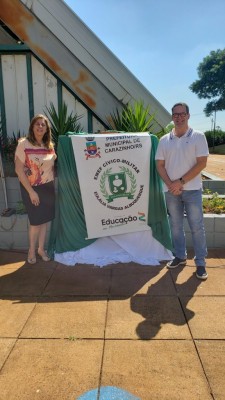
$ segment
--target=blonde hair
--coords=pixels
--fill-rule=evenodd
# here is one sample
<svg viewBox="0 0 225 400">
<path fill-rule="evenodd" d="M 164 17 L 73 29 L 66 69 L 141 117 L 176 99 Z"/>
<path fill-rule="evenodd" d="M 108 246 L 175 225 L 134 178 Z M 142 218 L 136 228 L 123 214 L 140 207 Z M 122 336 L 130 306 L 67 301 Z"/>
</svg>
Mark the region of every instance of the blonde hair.
<svg viewBox="0 0 225 400">
<path fill-rule="evenodd" d="M 44 145 L 47 149 L 51 149 L 54 148 L 54 144 L 52 140 L 52 136 L 50 123 L 48 119 L 45 115 L 41 114 L 36 114 L 32 119 L 29 128 L 27 138 L 30 143 L 34 145 L 37 145 L 37 141 L 36 140 L 33 132 L 33 128 L 35 124 L 38 119 L 43 119 L 45 122 L 47 130 L 46 131 L 44 135 L 42 140 Z"/>
</svg>

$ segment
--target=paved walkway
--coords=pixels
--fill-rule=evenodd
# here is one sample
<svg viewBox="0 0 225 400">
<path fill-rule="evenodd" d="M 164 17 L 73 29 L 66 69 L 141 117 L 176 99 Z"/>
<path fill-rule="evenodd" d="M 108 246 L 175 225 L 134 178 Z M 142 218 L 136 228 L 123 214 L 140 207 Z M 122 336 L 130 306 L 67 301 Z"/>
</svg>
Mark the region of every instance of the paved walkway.
<svg viewBox="0 0 225 400">
<path fill-rule="evenodd" d="M 141 266 L 133 263 L 112 265 L 102 268 L 87 266 L 66 267 L 53 261 L 46 263 L 40 261 L 34 266 L 27 265 L 24 253 L 0 251 L 0 400 L 166 400 L 224 400 L 225 394 L 225 250 L 210 250 L 208 261 L 208 279 L 205 283 L 197 280 L 194 273 L 195 269 L 190 253 L 187 266 L 169 272 L 163 263 L 160 267 L 152 266 Z"/>
<path fill-rule="evenodd" d="M 161 267 L 149 266 L 141 266 L 133 263 L 112 265 L 104 268 L 89 266 L 66 267 L 53 261 L 46 263 L 39 260 L 35 266 L 31 266 L 26 263 L 26 254 L 17 252 L 0 251 L 0 400 L 177 400 L 225 400 L 225 385 L 224 380 L 225 366 L 225 250 L 217 249 L 209 251 L 208 266 L 209 279 L 205 282 L 198 281 L 194 275 L 195 269 L 190 253 L 187 267 L 168 271 L 163 263 Z M 205 171 L 221 179 L 225 179 L 225 156 L 210 155 Z"/>
</svg>

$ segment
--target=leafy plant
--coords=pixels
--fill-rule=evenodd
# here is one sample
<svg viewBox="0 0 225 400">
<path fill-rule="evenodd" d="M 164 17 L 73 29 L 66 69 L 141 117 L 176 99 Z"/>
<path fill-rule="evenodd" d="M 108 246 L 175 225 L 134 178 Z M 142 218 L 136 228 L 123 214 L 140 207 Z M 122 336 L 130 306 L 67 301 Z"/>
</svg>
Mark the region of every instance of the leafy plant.
<svg viewBox="0 0 225 400">
<path fill-rule="evenodd" d="M 54 102 L 51 102 L 49 107 L 46 107 L 47 113 L 45 113 L 47 117 L 48 117 L 51 124 L 52 134 L 54 143 L 56 148 L 57 148 L 58 140 L 59 135 L 64 135 L 68 132 L 81 132 L 83 129 L 78 121 L 82 118 L 82 115 L 78 116 L 77 114 L 72 112 L 69 115 L 67 105 L 64 101 L 62 104 L 58 109 L 58 112 L 56 109 L 53 103 Z"/>
<path fill-rule="evenodd" d="M 156 134 L 158 138 L 159 139 L 166 134 L 170 132 L 171 132 L 174 127 L 174 123 L 172 122 L 171 122 L 164 128 L 162 128 L 162 130 Z"/>
<path fill-rule="evenodd" d="M 68 339 L 70 341 L 75 341 L 78 339 L 74 336 L 69 336 Z"/>
<path fill-rule="evenodd" d="M 17 203 L 16 210 L 16 214 L 25 214 L 27 213 L 24 203 L 22 201 L 18 201 Z"/>
<path fill-rule="evenodd" d="M 204 188 L 203 195 L 212 195 L 212 191 L 210 189 L 206 188 L 205 190 Z"/>
<path fill-rule="evenodd" d="M 121 112 L 118 111 L 118 109 L 110 115 L 108 119 L 111 129 L 124 132 L 145 132 L 150 131 L 154 124 L 155 120 L 154 115 L 150 115 L 149 110 L 150 110 L 150 106 L 145 107 L 143 101 L 136 101 L 133 105 L 129 104 L 125 105 Z"/>
<path fill-rule="evenodd" d="M 225 212 L 225 198 L 220 197 L 216 191 L 215 193 L 214 193 L 208 197 L 203 198 L 203 212 L 205 213 L 224 214 Z M 211 193 L 210 192 L 208 189 L 207 194 Z"/>
<path fill-rule="evenodd" d="M 17 148 L 18 140 L 21 136 L 20 132 L 19 130 L 16 136 L 14 132 L 12 137 L 4 136 L 2 132 L 0 132 L 0 145 L 2 153 L 3 158 L 8 161 L 14 161 L 14 157 L 16 146 Z"/>
</svg>

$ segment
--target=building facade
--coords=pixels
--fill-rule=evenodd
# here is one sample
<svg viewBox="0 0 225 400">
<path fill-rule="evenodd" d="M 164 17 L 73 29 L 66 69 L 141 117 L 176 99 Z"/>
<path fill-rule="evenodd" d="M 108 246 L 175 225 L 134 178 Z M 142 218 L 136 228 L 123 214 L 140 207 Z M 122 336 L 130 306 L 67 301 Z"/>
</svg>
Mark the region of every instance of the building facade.
<svg viewBox="0 0 225 400">
<path fill-rule="evenodd" d="M 112 113 L 122 109 L 123 105 L 136 100 L 142 100 L 146 106 L 150 106 L 150 112 L 155 114 L 155 124 L 153 131 L 159 131 L 169 123 L 170 115 L 154 97 L 95 35 L 62 0 L 1 0 L 0 17 L 0 109 L 3 134 L 10 136 L 27 134 L 30 119 L 37 113 L 44 113 L 52 101 L 56 109 L 64 102 L 68 105 L 68 111 L 81 116 L 80 122 L 85 132 L 97 132 L 109 128 L 109 118 Z"/>
</svg>

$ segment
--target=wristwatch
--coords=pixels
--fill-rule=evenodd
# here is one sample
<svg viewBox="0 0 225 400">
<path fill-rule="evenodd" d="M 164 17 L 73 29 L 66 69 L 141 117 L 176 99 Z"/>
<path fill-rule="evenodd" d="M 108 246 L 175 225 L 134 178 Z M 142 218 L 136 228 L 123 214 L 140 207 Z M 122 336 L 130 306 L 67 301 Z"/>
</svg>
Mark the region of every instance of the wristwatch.
<svg viewBox="0 0 225 400">
<path fill-rule="evenodd" d="M 183 178 L 182 176 L 180 179 L 180 181 L 182 184 L 183 185 L 186 183 L 184 179 Z"/>
</svg>

